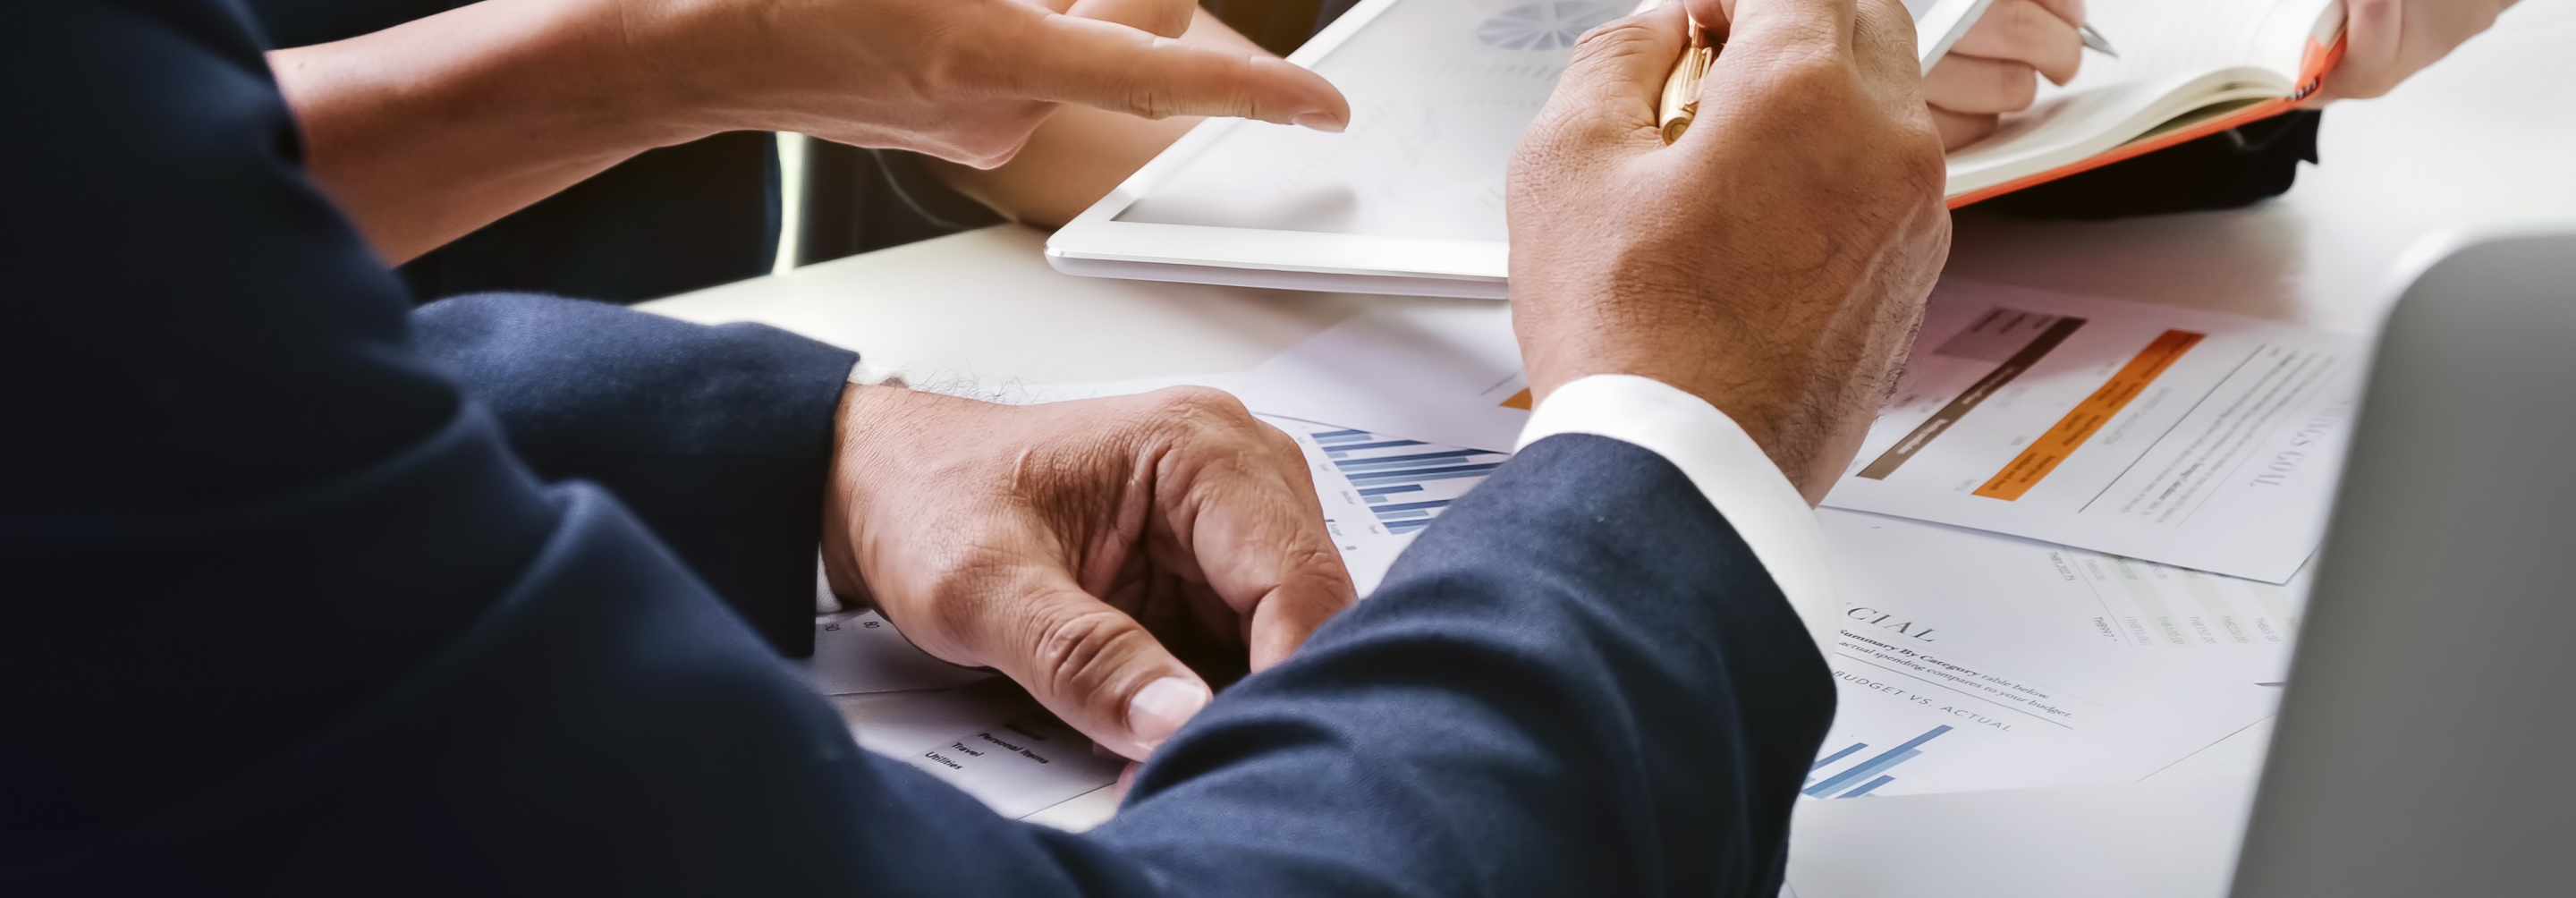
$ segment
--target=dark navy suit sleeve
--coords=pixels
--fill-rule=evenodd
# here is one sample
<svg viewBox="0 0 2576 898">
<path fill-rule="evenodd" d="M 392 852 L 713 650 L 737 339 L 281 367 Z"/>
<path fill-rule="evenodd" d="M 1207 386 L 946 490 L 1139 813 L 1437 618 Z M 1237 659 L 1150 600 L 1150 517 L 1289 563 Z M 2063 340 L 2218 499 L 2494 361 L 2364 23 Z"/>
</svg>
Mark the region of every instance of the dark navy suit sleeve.
<svg viewBox="0 0 2576 898">
<path fill-rule="evenodd" d="M 693 413 L 645 423 L 706 398 L 641 396 L 672 384 L 578 350 L 498 349 L 518 337 L 464 326 L 514 321 L 554 339 L 650 353 L 752 386 L 805 381 L 826 359 L 754 330 L 660 334 L 652 321 L 582 329 L 582 307 L 508 299 L 415 333 L 401 289 L 299 171 L 295 133 L 239 6 L 219 0 L 21 0 L 0 36 L 1 283 L 14 316 L 0 332 L 0 585 L 0 895 L 636 895 L 1769 894 L 1778 882 L 1789 803 L 1831 709 L 1822 658 L 1741 541 L 1669 463 L 1623 443 L 1570 435 L 1536 443 L 1431 528 L 1373 598 L 1320 631 L 1299 656 L 1230 690 L 1156 756 L 1119 821 L 1083 837 L 1005 821 L 920 772 L 858 750 L 834 713 L 610 489 L 546 481 L 513 447 L 594 456 L 601 433 L 714 459 L 775 438 L 759 415 L 726 420 L 749 435 L 692 433 Z M 760 503 L 675 495 L 673 508 L 755 516 Z M 598 378 L 532 386 L 594 367 Z"/>
<path fill-rule="evenodd" d="M 608 488 L 778 649 L 794 657 L 811 654 L 817 543 L 837 405 L 856 354 L 761 325 L 699 326 L 601 304 L 527 295 L 480 295 L 433 302 L 414 315 L 417 347 L 457 379 L 467 396 L 497 414 L 517 454 L 548 480 L 586 479 Z"/>
<path fill-rule="evenodd" d="M 1790 805 L 1830 721 L 1834 695 L 1821 653 L 1749 549 L 1679 470 L 1650 451 L 1606 438 L 1572 434 L 1537 441 L 1450 509 L 1399 560 L 1374 596 L 1320 629 L 1295 658 L 1232 688 L 1155 755 L 1121 816 L 1097 833 L 1184 895 L 1776 895 L 1783 874 Z"/>
</svg>

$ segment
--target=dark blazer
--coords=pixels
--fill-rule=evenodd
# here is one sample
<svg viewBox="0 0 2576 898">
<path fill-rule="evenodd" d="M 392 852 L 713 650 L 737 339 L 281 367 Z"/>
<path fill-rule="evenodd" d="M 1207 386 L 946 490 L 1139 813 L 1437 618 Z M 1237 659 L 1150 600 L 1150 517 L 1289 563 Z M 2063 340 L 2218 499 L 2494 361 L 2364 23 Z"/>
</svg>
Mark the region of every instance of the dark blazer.
<svg viewBox="0 0 2576 898">
<path fill-rule="evenodd" d="M 403 290 L 301 173 L 295 133 L 239 6 L 219 0 L 20 0 L 0 38 L 0 282 L 10 313 L 0 346 L 0 894 L 677 894 L 1726 894 L 1769 898 L 1780 885 L 1789 808 L 1833 708 L 1823 659 L 1745 545 L 1678 471 L 1651 453 L 1601 437 L 1559 436 L 1531 446 L 1425 533 L 1372 599 L 1324 627 L 1295 659 L 1233 687 L 1155 756 L 1118 819 L 1084 836 L 1010 822 L 912 768 L 858 750 L 831 707 L 794 678 L 758 633 L 781 637 L 807 613 L 819 496 L 847 353 L 761 327 L 703 328 L 567 300 L 490 296 L 411 311 Z"/>
</svg>

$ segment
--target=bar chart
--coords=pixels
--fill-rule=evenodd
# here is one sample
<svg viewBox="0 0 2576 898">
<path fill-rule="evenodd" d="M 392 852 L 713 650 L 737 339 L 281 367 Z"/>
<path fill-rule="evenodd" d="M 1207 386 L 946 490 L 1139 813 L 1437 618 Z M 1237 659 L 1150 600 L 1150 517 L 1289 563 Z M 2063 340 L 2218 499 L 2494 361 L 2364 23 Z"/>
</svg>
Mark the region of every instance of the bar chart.
<svg viewBox="0 0 2576 898">
<path fill-rule="evenodd" d="M 1457 497 L 1490 475 L 1509 454 L 1477 449 L 1455 449 L 1349 429 L 1335 429 L 1309 435 L 1333 469 L 1351 484 L 1351 488 L 1387 533 L 1402 535 L 1421 530 Z"/>
<path fill-rule="evenodd" d="M 1954 729 L 1948 725 L 1939 725 L 1912 738 L 1875 754 L 1863 755 L 1871 746 L 1866 742 L 1854 742 L 1821 758 L 1811 766 L 1809 782 L 1802 790 L 1803 794 L 1817 798 L 1856 798 L 1865 796 L 1896 780 L 1888 771 L 1924 754 L 1923 746 Z M 1820 772 L 1838 763 L 1856 757 L 1860 759 L 1830 774 Z"/>
<path fill-rule="evenodd" d="M 1397 554 L 1456 501 L 1485 480 L 1509 458 L 1509 453 L 1441 445 L 1290 417 L 1266 414 L 1258 416 L 1292 436 L 1306 455 L 1325 520 L 1361 595 L 1371 593 Z"/>
</svg>

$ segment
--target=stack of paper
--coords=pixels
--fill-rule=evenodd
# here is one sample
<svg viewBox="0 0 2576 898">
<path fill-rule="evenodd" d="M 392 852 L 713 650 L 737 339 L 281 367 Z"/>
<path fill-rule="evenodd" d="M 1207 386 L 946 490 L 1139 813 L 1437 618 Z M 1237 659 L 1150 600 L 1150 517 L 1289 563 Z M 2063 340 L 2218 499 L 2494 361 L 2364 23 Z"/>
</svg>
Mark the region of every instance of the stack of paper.
<svg viewBox="0 0 2576 898">
<path fill-rule="evenodd" d="M 1818 801 L 2137 782 L 2266 721 L 2276 707 L 2306 588 L 2298 573 L 2319 542 L 2361 369 L 2357 339 L 2234 316 L 1948 281 L 1938 289 L 1903 380 L 1860 455 L 1818 511 L 1847 617 L 1829 657 L 1841 696 L 1838 717 L 1803 791 Z M 1365 596 L 1412 539 L 1507 459 L 1531 400 L 1505 306 L 1435 304 L 1366 312 L 1243 374 L 1007 389 L 1016 401 L 1057 401 L 1195 383 L 1227 389 L 1301 446 L 1335 540 Z M 1012 813 L 1063 799 L 1072 782 L 1039 789 L 938 765 L 938 750 L 863 732 Z M 951 746 L 996 724 L 986 721 L 933 737 L 914 725 L 902 740 Z M 1113 802 L 1101 791 L 1072 820 L 1094 822 Z M 937 673 L 898 659 L 869 668 Z"/>
</svg>

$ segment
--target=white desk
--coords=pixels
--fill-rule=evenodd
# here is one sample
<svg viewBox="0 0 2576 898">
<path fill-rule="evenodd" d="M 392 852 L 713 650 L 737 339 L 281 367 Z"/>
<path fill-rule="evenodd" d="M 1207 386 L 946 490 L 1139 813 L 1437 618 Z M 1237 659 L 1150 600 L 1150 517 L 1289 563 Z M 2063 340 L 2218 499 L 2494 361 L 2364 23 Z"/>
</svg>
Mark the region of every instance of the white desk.
<svg viewBox="0 0 2576 898">
<path fill-rule="evenodd" d="M 2243 210 L 2092 223 L 2029 222 L 1961 214 L 1949 271 L 1974 280 L 2225 311 L 2358 333 L 2375 331 L 2389 293 L 2385 280 L 2410 244 L 2439 230 L 2545 219 L 2576 220 L 2576 97 L 2576 0 L 2524 0 L 2492 30 L 2384 99 L 2339 104 L 2324 119 L 2320 167 L 2307 169 L 2285 198 Z M 1372 304 L 1470 304 L 1480 302 L 1284 292 L 1075 278 L 1053 273 L 1040 257 L 1041 234 L 1004 226 L 841 260 L 647 304 L 643 308 L 697 322 L 760 321 L 859 350 L 878 363 L 903 367 L 918 382 L 969 380 L 985 385 L 1125 379 L 1246 369 Z M 1836 890 L 1888 894 L 2015 894 L 2017 870 L 1978 871 L 1978 878 L 1942 879 L 1944 853 L 2017 840 L 2041 854 L 2078 852 L 2086 839 L 2142 836 L 2062 818 L 2016 830 L 2006 820 L 1958 830 L 1953 847 L 1919 841 L 1870 863 L 1887 871 L 1844 876 Z M 2130 862 L 2088 857 L 2092 894 L 2212 894 L 2225 875 L 2232 837 L 2182 833 Z M 2176 776 L 2244 775 L 2259 765 L 2264 735 L 2257 730 L 2175 766 Z M 2155 800 L 2165 812 L 2191 802 L 2232 801 L 2230 788 L 2190 786 Z M 2039 804 L 2081 817 L 2091 800 L 2073 794 Z M 1917 796 L 1926 812 L 1958 801 L 1953 796 Z M 2017 867 L 2018 873 L 2068 865 L 2061 858 Z"/>
</svg>

